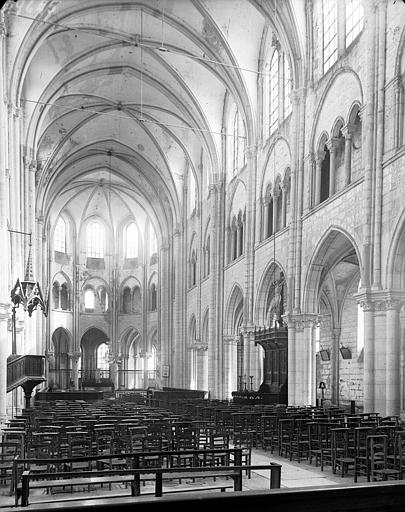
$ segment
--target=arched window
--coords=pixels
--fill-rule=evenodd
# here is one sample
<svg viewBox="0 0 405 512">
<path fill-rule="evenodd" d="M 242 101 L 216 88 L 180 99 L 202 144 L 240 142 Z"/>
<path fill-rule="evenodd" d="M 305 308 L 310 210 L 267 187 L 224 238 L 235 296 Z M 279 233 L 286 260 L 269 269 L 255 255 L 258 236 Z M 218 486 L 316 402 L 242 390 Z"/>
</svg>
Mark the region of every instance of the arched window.
<svg viewBox="0 0 405 512">
<path fill-rule="evenodd" d="M 55 228 L 54 239 L 54 250 L 62 253 L 66 253 L 66 224 L 64 220 L 60 215 L 59 217 Z"/>
<path fill-rule="evenodd" d="M 284 112 L 284 118 L 288 117 L 288 116 L 292 111 L 292 104 L 290 95 L 292 90 L 292 83 L 291 70 L 288 56 L 284 53 Z"/>
<path fill-rule="evenodd" d="M 238 232 L 237 236 L 238 244 L 237 253 L 238 257 L 242 255 L 244 251 L 244 218 L 240 211 L 238 217 L 238 221 L 237 226 Z"/>
<path fill-rule="evenodd" d="M 345 25 L 346 31 L 346 47 L 350 45 L 352 42 L 363 29 L 363 24 L 364 12 L 361 0 L 346 0 L 346 21 Z"/>
<path fill-rule="evenodd" d="M 152 226 L 150 226 L 149 236 L 149 240 L 150 256 L 157 253 L 157 239 L 156 234 Z"/>
<path fill-rule="evenodd" d="M 194 175 L 191 169 L 189 169 L 189 174 L 188 172 L 189 178 L 188 196 L 189 198 L 189 213 L 190 215 L 195 211 L 196 207 L 196 196 L 197 198 L 196 181 Z"/>
<path fill-rule="evenodd" d="M 337 50 L 338 46 L 337 27 L 337 0 L 323 0 L 322 9 L 323 7 L 323 68 L 324 74 L 336 62 L 338 54 Z"/>
<path fill-rule="evenodd" d="M 156 311 L 157 309 L 157 294 L 156 287 L 155 283 L 152 283 L 150 290 L 150 303 L 151 311 Z"/>
<path fill-rule="evenodd" d="M 101 287 L 98 291 L 99 296 L 99 300 L 101 308 L 101 309 L 103 312 L 107 311 L 108 307 L 108 296 L 107 291 L 105 287 Z"/>
<path fill-rule="evenodd" d="M 191 255 L 190 264 L 190 286 L 192 286 L 196 285 L 197 267 L 197 258 L 195 249 L 194 248 Z"/>
<path fill-rule="evenodd" d="M 279 113 L 279 52 L 275 50 L 271 61 L 270 68 L 270 77 L 269 90 L 270 96 L 269 107 L 270 105 L 269 118 L 270 119 L 269 126 L 270 134 L 277 129 Z"/>
<path fill-rule="evenodd" d="M 141 291 L 139 286 L 135 286 L 133 290 L 132 310 L 135 313 L 140 313 L 142 308 L 141 301 Z"/>
<path fill-rule="evenodd" d="M 330 153 L 328 148 L 325 144 L 324 149 L 324 158 L 321 165 L 321 174 L 320 197 L 320 202 L 322 202 L 329 197 L 330 181 Z"/>
<path fill-rule="evenodd" d="M 68 287 L 66 283 L 64 283 L 61 285 L 60 294 L 60 303 L 61 309 L 65 311 L 69 309 L 69 304 Z"/>
<path fill-rule="evenodd" d="M 236 217 L 234 217 L 232 225 L 232 245 L 233 249 L 232 254 L 232 260 L 233 260 L 237 259 L 238 255 L 238 229 Z"/>
<path fill-rule="evenodd" d="M 205 250 L 205 276 L 208 276 L 210 273 L 210 236 L 208 236 L 206 241 Z"/>
<path fill-rule="evenodd" d="M 127 259 L 134 258 L 138 258 L 138 233 L 136 224 L 133 222 L 128 225 L 126 229 L 125 244 L 125 255 Z"/>
<path fill-rule="evenodd" d="M 267 227 L 266 238 L 267 238 L 273 235 L 273 197 L 270 197 L 268 204 L 267 215 L 267 220 L 266 218 L 267 223 Z"/>
<path fill-rule="evenodd" d="M 109 369 L 109 347 L 106 343 L 102 343 L 97 347 L 96 358 L 96 366 L 97 370 L 108 371 Z"/>
<path fill-rule="evenodd" d="M 104 230 L 100 223 L 96 221 L 91 221 L 87 227 L 87 257 L 94 258 L 104 258 L 104 246 L 105 242 L 104 237 Z"/>
<path fill-rule="evenodd" d="M 52 289 L 52 297 L 54 309 L 59 309 L 60 305 L 59 299 L 60 287 L 59 283 L 56 280 L 53 284 Z"/>
<path fill-rule="evenodd" d="M 131 291 L 129 287 L 125 287 L 123 291 L 122 302 L 122 312 L 126 314 L 131 312 Z"/>
<path fill-rule="evenodd" d="M 237 171 L 238 167 L 239 143 L 239 114 L 238 110 L 236 110 L 233 122 L 233 169 L 234 175 Z"/>
<path fill-rule="evenodd" d="M 84 293 L 84 300 L 85 310 L 88 311 L 94 311 L 95 301 L 95 297 L 93 289 L 89 288 L 87 288 Z"/>
</svg>

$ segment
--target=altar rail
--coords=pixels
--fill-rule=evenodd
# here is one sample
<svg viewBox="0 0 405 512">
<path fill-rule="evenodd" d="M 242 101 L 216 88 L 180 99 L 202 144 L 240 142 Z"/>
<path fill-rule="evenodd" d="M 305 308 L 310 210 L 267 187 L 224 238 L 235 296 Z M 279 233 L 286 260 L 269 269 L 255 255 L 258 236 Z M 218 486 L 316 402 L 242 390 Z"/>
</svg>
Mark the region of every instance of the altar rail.
<svg viewBox="0 0 405 512">
<path fill-rule="evenodd" d="M 268 491 L 246 491 L 227 493 L 217 493 L 210 495 L 202 493 L 196 493 L 191 496 L 176 496 L 170 495 L 157 498 L 146 496 L 142 498 L 127 497 L 101 498 L 82 500 L 78 499 L 73 502 L 47 503 L 46 510 L 77 511 L 85 509 L 89 512 L 105 512 L 113 507 L 116 512 L 133 512 L 135 502 L 137 512 L 161 512 L 174 509 L 178 512 L 205 512 L 212 509 L 227 509 L 233 512 L 246 512 L 246 510 L 281 510 L 285 512 L 332 512 L 403 512 L 405 508 L 405 483 L 400 481 L 359 484 L 355 486 L 334 486 L 318 488 L 313 487 L 282 489 L 275 489 Z M 43 504 L 31 504 L 28 510 L 43 510 Z M 16 507 L 4 507 L 1 512 L 16 512 Z"/>
</svg>

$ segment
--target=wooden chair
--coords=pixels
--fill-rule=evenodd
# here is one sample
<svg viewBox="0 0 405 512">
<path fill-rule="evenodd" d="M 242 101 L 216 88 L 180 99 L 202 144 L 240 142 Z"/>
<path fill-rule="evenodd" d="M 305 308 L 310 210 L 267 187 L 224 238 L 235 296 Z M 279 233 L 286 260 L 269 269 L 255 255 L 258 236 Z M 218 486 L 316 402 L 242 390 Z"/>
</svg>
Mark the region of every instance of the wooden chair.
<svg viewBox="0 0 405 512">
<path fill-rule="evenodd" d="M 349 437 L 350 429 L 342 426 L 341 428 L 331 429 L 332 467 L 333 474 L 340 470 L 342 477 L 346 475 L 351 467 L 355 468 L 355 458 L 351 454 L 349 442 Z"/>
<path fill-rule="evenodd" d="M 291 445 L 291 438 L 294 426 L 294 418 L 281 418 L 278 423 L 278 439 L 279 455 L 285 457 L 289 456 L 289 449 Z"/>
<path fill-rule="evenodd" d="M 250 466 L 251 464 L 252 457 L 253 439 L 251 433 L 247 433 L 241 432 L 243 433 L 238 433 L 234 434 L 233 443 L 233 448 L 241 448 L 242 452 L 241 457 L 242 455 L 242 465 L 246 465 Z M 246 473 L 249 478 L 251 478 L 251 471 L 247 469 Z M 231 457 L 231 463 L 233 460 Z"/>
<path fill-rule="evenodd" d="M 278 414 L 273 415 L 264 415 L 261 417 L 260 434 L 258 441 L 261 446 L 266 452 L 268 448 L 272 454 L 278 443 Z"/>
<path fill-rule="evenodd" d="M 357 482 L 358 476 L 366 476 L 368 482 L 370 480 L 370 459 L 368 451 L 367 441 L 367 437 L 371 435 L 375 432 L 375 427 L 371 426 L 363 426 L 359 427 L 354 427 L 354 451 L 355 463 L 354 482 Z"/>
<path fill-rule="evenodd" d="M 372 435 L 367 437 L 367 451 L 369 458 L 370 470 L 370 477 L 372 481 L 382 480 L 385 481 L 391 479 L 400 479 L 401 473 L 399 469 L 392 466 L 387 459 L 388 451 L 388 437 L 385 435 Z"/>
<path fill-rule="evenodd" d="M 21 455 L 21 446 L 20 442 L 14 442 L 6 441 L 4 442 L 0 442 L 0 483 L 7 485 L 9 482 L 10 488 L 10 495 L 14 494 L 13 493 L 13 463 L 14 459 L 17 455 Z"/>
<path fill-rule="evenodd" d="M 298 418 L 294 420 L 293 426 L 290 437 L 288 450 L 290 459 L 292 461 L 295 455 L 299 463 L 302 458 L 308 459 L 309 453 L 309 443 L 308 422 L 308 418 Z"/>
</svg>

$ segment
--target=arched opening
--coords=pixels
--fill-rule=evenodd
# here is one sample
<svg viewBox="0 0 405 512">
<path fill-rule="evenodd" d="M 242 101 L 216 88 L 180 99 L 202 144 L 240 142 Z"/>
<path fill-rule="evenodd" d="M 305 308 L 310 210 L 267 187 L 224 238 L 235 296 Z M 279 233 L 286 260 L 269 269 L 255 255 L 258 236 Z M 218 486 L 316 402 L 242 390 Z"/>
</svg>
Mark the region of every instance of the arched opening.
<svg viewBox="0 0 405 512">
<path fill-rule="evenodd" d="M 320 198 L 320 202 L 324 201 L 329 197 L 330 177 L 330 153 L 326 144 L 323 149 L 324 157 L 322 161 L 321 167 Z"/>
<path fill-rule="evenodd" d="M 97 328 L 91 328 L 81 337 L 82 364 L 81 373 L 81 388 L 88 388 L 113 387 L 109 366 L 109 356 L 110 346 L 108 336 L 101 330 Z"/>
<path fill-rule="evenodd" d="M 360 408 L 364 395 L 363 380 L 360 376 L 354 380 L 353 375 L 363 376 L 363 362 L 360 356 L 357 329 L 358 319 L 357 294 L 360 281 L 360 269 L 358 253 L 351 239 L 340 230 L 332 229 L 324 238 L 314 253 L 307 278 L 305 304 L 306 312 L 313 314 L 311 339 L 307 341 L 310 355 L 296 354 L 296 361 L 301 357 L 308 358 L 306 367 L 310 373 L 305 382 L 312 383 L 311 389 L 307 388 L 306 400 L 314 402 L 317 395 L 317 379 L 325 383 L 324 398 L 331 403 L 348 407 L 353 399 Z M 316 357 L 316 343 L 315 334 L 318 328 L 319 350 L 326 351 L 329 358 Z M 349 349 L 352 355 L 351 359 L 344 359 L 339 352 L 342 346 Z M 297 386 L 305 389 L 305 383 L 303 382 Z M 363 349 L 370 350 L 370 346 Z"/>
<path fill-rule="evenodd" d="M 224 332 L 229 341 L 226 346 L 225 359 L 226 383 L 226 392 L 230 398 L 233 392 L 243 387 L 243 381 L 245 373 L 245 366 L 244 368 L 245 356 L 244 352 L 247 347 L 245 342 L 241 327 L 242 327 L 244 318 L 243 316 L 244 302 L 243 294 L 239 286 L 235 285 L 230 296 L 226 310 L 224 328 Z"/>
<path fill-rule="evenodd" d="M 63 328 L 57 328 L 52 335 L 52 342 L 54 354 L 54 359 L 50 361 L 49 370 L 49 382 L 53 381 L 54 387 L 57 389 L 68 389 L 71 381 L 69 358 L 68 356 L 70 343 L 70 334 Z"/>
</svg>

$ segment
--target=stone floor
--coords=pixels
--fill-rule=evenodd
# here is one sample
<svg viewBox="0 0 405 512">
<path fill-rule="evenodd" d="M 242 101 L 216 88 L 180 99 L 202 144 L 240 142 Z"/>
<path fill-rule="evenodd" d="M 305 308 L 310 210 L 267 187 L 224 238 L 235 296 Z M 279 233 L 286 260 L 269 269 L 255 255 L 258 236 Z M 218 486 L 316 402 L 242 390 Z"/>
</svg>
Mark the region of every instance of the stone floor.
<svg viewBox="0 0 405 512">
<path fill-rule="evenodd" d="M 253 449 L 252 456 L 252 464 L 266 464 L 272 461 L 282 465 L 281 474 L 281 488 L 290 488 L 316 486 L 354 485 L 352 473 L 342 478 L 341 476 L 333 474 L 330 466 L 325 466 L 324 471 L 305 460 L 300 462 L 289 460 L 276 454 L 272 454 L 261 449 Z M 266 470 L 260 471 L 253 471 L 250 479 L 244 476 L 243 485 L 243 490 L 268 490 L 270 472 Z M 87 487 L 77 491 L 74 497 L 93 497 L 113 495 L 129 495 L 129 490 L 122 485 L 117 485 L 111 490 L 104 488 L 97 487 L 89 493 Z M 0 484 L 0 507 L 11 507 L 14 503 L 14 496 L 9 496 L 8 487 Z M 56 497 L 52 494 L 46 495 L 46 490 L 38 490 L 30 494 L 30 502 L 34 503 L 37 497 L 41 496 L 41 501 L 45 499 L 51 501 Z M 151 482 L 142 487 L 141 493 L 148 492 L 153 493 L 154 488 L 154 484 Z M 64 491 L 60 491 L 66 498 L 71 492 Z M 359 483 L 365 483 L 365 478 L 359 478 Z M 182 485 L 188 485 L 183 479 Z M 175 481 L 169 485 L 178 485 Z"/>
</svg>

